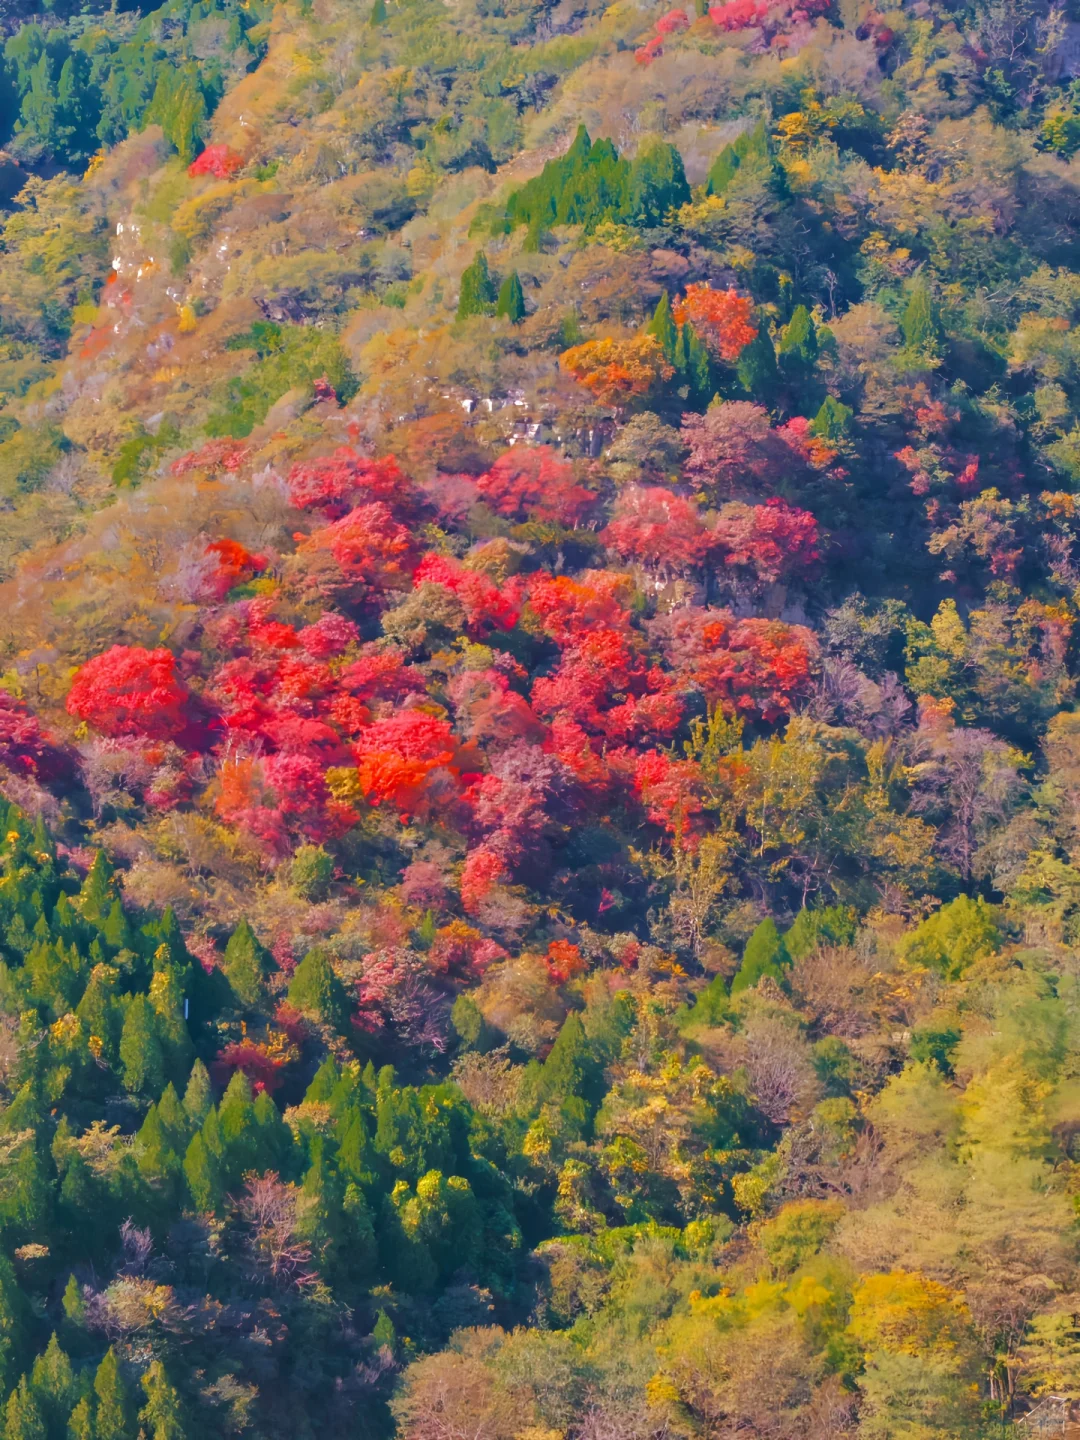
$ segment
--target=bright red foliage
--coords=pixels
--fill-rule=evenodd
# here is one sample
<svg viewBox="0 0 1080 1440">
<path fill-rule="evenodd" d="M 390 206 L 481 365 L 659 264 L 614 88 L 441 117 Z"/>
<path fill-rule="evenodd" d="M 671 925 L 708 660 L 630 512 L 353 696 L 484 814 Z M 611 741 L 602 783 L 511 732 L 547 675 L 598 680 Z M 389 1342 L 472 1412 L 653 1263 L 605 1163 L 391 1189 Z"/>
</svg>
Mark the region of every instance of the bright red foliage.
<svg viewBox="0 0 1080 1440">
<path fill-rule="evenodd" d="M 215 144 L 207 147 L 188 167 L 188 173 L 190 177 L 209 176 L 219 179 L 229 179 L 245 165 L 245 158 L 225 144 Z"/>
<path fill-rule="evenodd" d="M 637 758 L 634 774 L 634 788 L 645 807 L 648 818 L 671 833 L 688 831 L 702 810 L 698 788 L 698 773 L 696 765 L 687 760 L 676 760 L 664 752 L 653 750 L 642 754 Z"/>
<path fill-rule="evenodd" d="M 88 661 L 76 674 L 67 699 L 67 711 L 106 736 L 139 736 L 163 740 L 177 734 L 184 728 L 186 721 L 184 709 L 189 694 L 177 677 L 175 656 L 165 648 L 150 651 L 138 646 L 128 647 L 117 645 Z"/>
<path fill-rule="evenodd" d="M 206 554 L 217 561 L 217 569 L 211 580 L 211 587 L 218 600 L 222 598 L 233 588 L 267 569 L 268 561 L 264 555 L 250 553 L 244 546 L 233 540 L 223 539 L 210 543 L 206 548 Z"/>
</svg>

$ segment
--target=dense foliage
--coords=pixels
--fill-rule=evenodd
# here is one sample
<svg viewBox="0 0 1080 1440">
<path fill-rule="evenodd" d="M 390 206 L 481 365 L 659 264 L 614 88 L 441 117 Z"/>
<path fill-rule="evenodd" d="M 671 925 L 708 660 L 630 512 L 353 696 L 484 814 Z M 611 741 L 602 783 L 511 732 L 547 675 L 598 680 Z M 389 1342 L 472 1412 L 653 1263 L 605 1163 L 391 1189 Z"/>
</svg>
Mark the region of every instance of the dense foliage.
<svg viewBox="0 0 1080 1440">
<path fill-rule="evenodd" d="M 401 1440 L 994 1439 L 1049 1396 L 1080 1398 L 1080 1091 L 1080 659 L 1080 111 L 1072 14 L 1027 0 L 877 9 L 866 0 L 744 0 L 658 12 L 636 3 L 174 0 L 155 10 L 86 3 L 5 12 L 0 190 L 0 1422 L 4 1440 L 395 1436 Z"/>
</svg>

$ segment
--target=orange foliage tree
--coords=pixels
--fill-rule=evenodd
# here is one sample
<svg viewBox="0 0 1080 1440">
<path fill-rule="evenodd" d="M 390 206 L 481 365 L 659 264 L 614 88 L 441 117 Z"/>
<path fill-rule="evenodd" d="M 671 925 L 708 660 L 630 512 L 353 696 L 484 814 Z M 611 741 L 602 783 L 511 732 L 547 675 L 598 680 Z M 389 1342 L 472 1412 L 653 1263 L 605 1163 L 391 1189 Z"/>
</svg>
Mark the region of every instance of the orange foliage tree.
<svg viewBox="0 0 1080 1440">
<path fill-rule="evenodd" d="M 733 363 L 759 333 L 752 323 L 753 305 L 752 300 L 741 296 L 732 288 L 725 291 L 713 290 L 707 282 L 688 284 L 684 297 L 674 302 L 673 313 L 676 323 L 682 325 L 689 322 L 706 343 L 725 361 Z"/>
<path fill-rule="evenodd" d="M 583 343 L 564 352 L 560 358 L 561 367 L 589 391 L 599 403 L 618 407 L 648 395 L 661 383 L 671 378 L 674 373 L 672 365 L 666 360 L 660 342 L 652 335 L 642 335 L 624 341 L 609 337 Z"/>
</svg>

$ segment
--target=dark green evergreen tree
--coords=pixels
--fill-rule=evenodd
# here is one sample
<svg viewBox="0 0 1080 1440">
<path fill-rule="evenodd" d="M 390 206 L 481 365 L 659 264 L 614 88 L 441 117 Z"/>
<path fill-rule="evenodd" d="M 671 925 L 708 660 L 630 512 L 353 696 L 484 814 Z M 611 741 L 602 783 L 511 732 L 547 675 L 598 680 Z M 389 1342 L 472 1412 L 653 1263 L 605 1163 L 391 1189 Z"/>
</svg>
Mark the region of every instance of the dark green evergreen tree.
<svg viewBox="0 0 1080 1440">
<path fill-rule="evenodd" d="M 525 318 L 526 314 L 524 295 L 519 275 L 515 269 L 505 278 L 499 290 L 495 312 L 497 316 L 505 317 L 513 324 L 518 324 Z"/>
<path fill-rule="evenodd" d="M 496 285 L 490 274 L 486 256 L 483 251 L 478 251 L 472 263 L 462 273 L 456 319 L 461 320 L 474 316 L 491 314 L 497 297 Z"/>
<path fill-rule="evenodd" d="M 97 1399 L 95 1419 L 95 1430 L 96 1440 L 133 1440 L 135 1432 L 133 1408 L 128 1387 L 120 1368 L 114 1349 L 109 1348 L 96 1371 L 93 1388 Z"/>
<path fill-rule="evenodd" d="M 157 1016 L 146 995 L 138 994 L 132 998 L 125 1017 L 119 1048 L 119 1055 L 123 1070 L 123 1084 L 131 1093 L 158 1095 L 165 1084 L 165 1054 L 158 1031 Z"/>
<path fill-rule="evenodd" d="M 691 197 L 680 152 L 675 146 L 655 138 L 643 143 L 631 166 L 626 218 L 633 224 L 651 228 L 665 225 L 671 211 L 689 202 Z"/>
<path fill-rule="evenodd" d="M 265 979 L 273 967 L 272 956 L 259 941 L 246 918 L 241 920 L 228 941 L 223 960 L 223 969 L 236 996 L 245 1007 L 256 1008 L 265 992 Z"/>
<path fill-rule="evenodd" d="M 337 977 L 325 952 L 316 946 L 304 958 L 297 967 L 289 986 L 288 1003 L 307 1017 L 332 1025 L 342 1024 L 346 1012 L 347 1001 L 344 989 Z"/>
</svg>

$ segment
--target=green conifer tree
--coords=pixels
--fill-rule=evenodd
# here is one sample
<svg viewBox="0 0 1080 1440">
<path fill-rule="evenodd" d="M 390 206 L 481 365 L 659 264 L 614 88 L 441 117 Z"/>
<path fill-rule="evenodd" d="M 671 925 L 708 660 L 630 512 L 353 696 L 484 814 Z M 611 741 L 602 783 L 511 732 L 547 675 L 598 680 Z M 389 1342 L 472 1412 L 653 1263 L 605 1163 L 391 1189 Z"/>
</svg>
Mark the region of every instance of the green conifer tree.
<svg viewBox="0 0 1080 1440">
<path fill-rule="evenodd" d="M 478 251 L 472 263 L 462 273 L 457 315 L 458 321 L 473 316 L 491 314 L 497 295 L 495 283 L 490 274 L 486 256 L 483 251 Z"/>
<path fill-rule="evenodd" d="M 756 338 L 741 352 L 736 367 L 737 377 L 744 390 L 751 398 L 765 404 L 770 404 L 776 394 L 778 379 L 775 351 L 764 317 L 759 315 L 756 322 L 758 332 Z"/>
<path fill-rule="evenodd" d="M 55 1437 L 63 1437 L 67 1420 L 79 1396 L 79 1386 L 70 1359 L 61 1347 L 57 1336 L 54 1331 L 44 1352 L 37 1356 L 32 1369 L 30 1386 L 37 1403 L 48 1434 Z"/>
<path fill-rule="evenodd" d="M 627 217 L 631 224 L 652 228 L 666 224 L 670 212 L 689 202 L 691 195 L 679 149 L 657 137 L 644 141 L 630 168 Z"/>
<path fill-rule="evenodd" d="M 115 870 L 104 851 L 98 850 L 79 892 L 79 908 L 83 916 L 92 923 L 99 925 L 104 923 L 117 899 L 115 891 Z"/>
<path fill-rule="evenodd" d="M 779 984 L 783 984 L 785 971 L 790 964 L 790 959 L 774 920 L 770 917 L 760 923 L 747 942 L 740 967 L 732 982 L 731 991 L 732 996 L 757 985 L 760 980 L 767 976 Z"/>
<path fill-rule="evenodd" d="M 679 338 L 679 331 L 672 314 L 670 298 L 666 290 L 661 296 L 651 317 L 645 328 L 645 333 L 654 337 L 660 345 L 666 359 L 675 365 Z"/>
<path fill-rule="evenodd" d="M 212 1105 L 212 1089 L 209 1075 L 201 1059 L 196 1059 L 191 1070 L 184 1096 L 183 1105 L 191 1123 L 196 1126 L 202 1125 Z"/>
<path fill-rule="evenodd" d="M 8 1398 L 5 1414 L 4 1440 L 47 1440 L 47 1430 L 39 1405 L 24 1375 Z"/>
<path fill-rule="evenodd" d="M 396 1352 L 397 1338 L 396 1329 L 384 1309 L 380 1308 L 372 1334 L 372 1338 L 377 1349 L 385 1348 L 392 1354 Z"/>
<path fill-rule="evenodd" d="M 812 374 L 818 355 L 818 344 L 816 328 L 812 317 L 806 306 L 800 304 L 794 310 L 789 322 L 781 332 L 777 355 L 780 367 L 791 381 L 803 384 Z"/>
<path fill-rule="evenodd" d="M 523 290 L 517 270 L 511 272 L 504 280 L 499 290 L 495 312 L 497 316 L 507 318 L 513 324 L 519 324 L 526 316 L 526 311 Z"/>
<path fill-rule="evenodd" d="M 370 23 L 374 26 L 381 26 L 386 23 L 388 16 L 385 0 L 374 0 L 370 16 Z"/>
<path fill-rule="evenodd" d="M 84 1396 L 73 1409 L 68 1421 L 66 1433 L 66 1440 L 96 1440 L 97 1433 L 94 1418 L 92 1402 L 89 1396 Z"/>
<path fill-rule="evenodd" d="M 853 413 L 852 409 L 830 395 L 827 395 L 809 427 L 811 433 L 829 442 L 836 442 L 845 438 Z"/>
<path fill-rule="evenodd" d="M 194 1136 L 185 1155 L 183 1165 L 185 1177 L 192 1200 L 197 1210 L 203 1213 L 213 1213 L 218 1209 L 223 1199 L 225 1191 L 220 1160 L 208 1145 L 201 1132 Z"/>
<path fill-rule="evenodd" d="M 901 328 L 906 348 L 915 358 L 928 362 L 940 358 L 941 329 L 931 292 L 924 276 L 919 274 L 911 286 L 907 301 L 901 315 Z"/>
<path fill-rule="evenodd" d="M 114 899 L 100 927 L 102 936 L 114 954 L 124 950 L 133 952 L 138 948 L 135 933 L 119 900 Z"/>
<path fill-rule="evenodd" d="M 138 994 L 131 1000 L 125 1018 L 119 1048 L 120 1059 L 123 1067 L 123 1084 L 131 1093 L 159 1094 L 165 1083 L 165 1055 L 158 1033 L 157 1018 L 146 995 Z"/>
<path fill-rule="evenodd" d="M 265 993 L 265 979 L 273 967 L 272 957 L 258 939 L 246 918 L 240 921 L 227 944 L 223 961 L 223 968 L 235 994 L 242 1004 L 250 1008 L 256 1007 Z"/>
<path fill-rule="evenodd" d="M 129 1391 L 114 1350 L 110 1346 L 96 1372 L 94 1382 L 94 1391 L 97 1398 L 95 1421 L 96 1440 L 132 1440 L 135 1432 L 133 1410 Z"/>
<path fill-rule="evenodd" d="M 179 1394 L 170 1381 L 161 1360 L 153 1360 L 142 1378 L 142 1385 L 148 1401 L 138 1415 L 148 1440 L 188 1440 L 188 1433 L 184 1418 Z"/>
<path fill-rule="evenodd" d="M 345 1014 L 347 1002 L 344 989 L 337 977 L 326 953 L 319 947 L 314 947 L 297 966 L 289 986 L 288 995 L 289 1004 L 309 1018 L 333 1025 L 340 1024 Z"/>
</svg>

